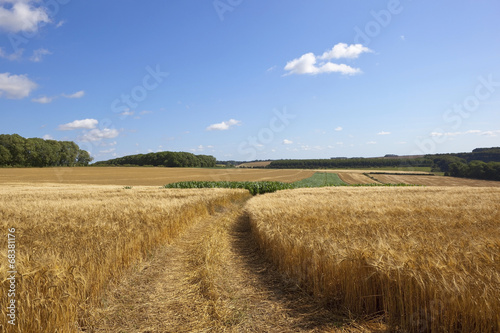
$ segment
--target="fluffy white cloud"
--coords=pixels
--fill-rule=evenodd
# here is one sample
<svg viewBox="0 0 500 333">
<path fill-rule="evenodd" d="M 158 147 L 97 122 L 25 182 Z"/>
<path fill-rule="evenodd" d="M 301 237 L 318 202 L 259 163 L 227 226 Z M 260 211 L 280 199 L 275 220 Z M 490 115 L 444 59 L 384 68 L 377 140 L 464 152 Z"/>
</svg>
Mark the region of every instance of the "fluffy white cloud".
<svg viewBox="0 0 500 333">
<path fill-rule="evenodd" d="M 34 51 L 32 57 L 29 59 L 34 62 L 38 62 L 42 61 L 43 56 L 52 54 L 49 50 L 41 48 Z"/>
<path fill-rule="evenodd" d="M 333 130 L 338 131 L 342 131 L 343 129 L 343 128 L 339 126 L 340 127 L 337 127 Z"/>
<path fill-rule="evenodd" d="M 392 133 L 390 132 L 382 131 L 378 133 L 376 134 L 378 135 L 389 135 Z"/>
<path fill-rule="evenodd" d="M 119 131 L 115 129 L 103 128 L 105 129 L 93 129 L 85 133 L 77 140 L 82 141 L 98 141 L 104 139 L 111 139 L 116 137 L 119 135 Z"/>
<path fill-rule="evenodd" d="M 365 144 L 373 145 L 377 143 L 374 141 L 370 141 Z"/>
<path fill-rule="evenodd" d="M 42 137 L 44 140 L 54 140 L 54 139 L 51 135 L 47 134 Z"/>
<path fill-rule="evenodd" d="M 298 74 L 309 74 L 314 75 L 324 73 L 329 73 L 336 72 L 345 75 L 352 75 L 362 73 L 361 69 L 352 67 L 345 64 L 340 64 L 329 62 L 324 62 L 324 60 L 347 58 L 357 58 L 361 54 L 365 52 L 372 52 L 371 50 L 359 44 L 348 45 L 343 43 L 339 43 L 333 47 L 330 51 L 324 53 L 320 56 L 317 56 L 310 52 L 303 55 L 299 58 L 294 59 L 288 62 L 284 68 L 288 73 L 285 75 Z M 323 61 L 317 64 L 318 60 Z"/>
<path fill-rule="evenodd" d="M 234 119 L 230 119 L 230 120 L 219 123 L 213 124 L 207 127 L 206 129 L 207 131 L 218 130 L 227 130 L 236 125 L 240 125 L 241 123 L 242 122 Z"/>
<path fill-rule="evenodd" d="M 69 95 L 63 94 L 61 95 L 66 98 L 75 99 L 83 97 L 85 94 L 86 93 L 82 90 L 83 91 L 79 91 L 75 93 Z"/>
<path fill-rule="evenodd" d="M 94 119 L 85 119 L 81 120 L 76 120 L 70 123 L 64 124 L 59 126 L 58 130 L 64 131 L 80 129 L 95 129 L 98 123 L 98 120 Z"/>
<path fill-rule="evenodd" d="M 286 139 L 284 139 L 282 143 L 286 145 L 294 144 L 293 143 L 293 141 Z"/>
<path fill-rule="evenodd" d="M 32 101 L 38 103 L 42 104 L 46 104 L 51 103 L 54 99 L 54 97 L 51 97 L 43 96 L 41 97 L 32 99 Z"/>
<path fill-rule="evenodd" d="M 15 33 L 22 32 L 32 32 L 37 31 L 39 24 L 44 23 L 50 23 L 51 21 L 44 7 L 35 7 L 35 4 L 40 1 L 34 0 L 0 0 L 0 29 L 6 31 Z"/>
<path fill-rule="evenodd" d="M 0 73 L 0 97 L 6 96 L 4 97 L 11 99 L 21 99 L 29 96 L 32 90 L 37 89 L 37 84 L 29 79 L 26 75 L 10 75 L 10 73 Z"/>
<path fill-rule="evenodd" d="M 325 60 L 335 59 L 348 58 L 352 59 L 357 58 L 363 53 L 372 52 L 369 48 L 365 47 L 361 44 L 353 44 L 349 45 L 344 43 L 337 43 L 332 49 L 328 51 L 323 53 L 323 55 L 319 56 L 318 59 Z"/>
<path fill-rule="evenodd" d="M 344 64 L 337 64 L 329 62 L 323 64 L 318 67 L 316 64 L 317 63 L 316 56 L 312 53 L 307 53 L 302 56 L 287 63 L 284 69 L 289 72 L 288 75 L 293 74 L 310 74 L 314 75 L 322 73 L 338 72 L 344 75 L 351 75 L 361 73 L 361 70 L 358 68 L 354 68 Z"/>
</svg>

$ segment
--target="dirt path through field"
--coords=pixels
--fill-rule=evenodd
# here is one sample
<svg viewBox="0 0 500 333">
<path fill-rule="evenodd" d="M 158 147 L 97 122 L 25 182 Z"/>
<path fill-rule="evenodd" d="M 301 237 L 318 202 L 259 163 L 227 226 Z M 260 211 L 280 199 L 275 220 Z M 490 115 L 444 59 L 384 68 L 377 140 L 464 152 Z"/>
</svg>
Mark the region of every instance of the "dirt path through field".
<svg viewBox="0 0 500 333">
<path fill-rule="evenodd" d="M 95 312 L 94 322 L 86 330 L 93 332 L 297 332 L 329 332 L 364 331 L 351 326 L 342 328 L 343 319 L 326 310 L 312 298 L 297 288 L 292 282 L 288 282 L 266 261 L 262 258 L 252 237 L 248 220 L 243 213 L 243 202 L 239 202 L 197 223 L 173 243 L 156 251 L 151 259 L 131 269 L 123 280 L 116 286 L 110 288 L 103 298 L 104 307 Z"/>
</svg>

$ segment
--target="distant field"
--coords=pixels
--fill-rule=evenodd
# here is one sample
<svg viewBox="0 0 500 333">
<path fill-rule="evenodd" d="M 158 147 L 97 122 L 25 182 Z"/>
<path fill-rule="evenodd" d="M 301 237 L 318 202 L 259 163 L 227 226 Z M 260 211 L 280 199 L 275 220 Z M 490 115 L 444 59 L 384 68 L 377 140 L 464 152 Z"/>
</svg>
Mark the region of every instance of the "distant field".
<svg viewBox="0 0 500 333">
<path fill-rule="evenodd" d="M 243 163 L 237 166 L 237 168 L 245 168 L 260 167 L 264 167 L 268 166 L 271 162 L 272 161 L 264 161 L 262 162 L 253 162 Z"/>
<path fill-rule="evenodd" d="M 185 181 L 270 181 L 293 182 L 313 176 L 314 171 L 310 170 L 249 169 L 213 169 L 191 168 L 159 168 L 137 167 L 83 167 L 79 168 L 0 168 L 0 184 L 15 183 L 57 183 L 82 184 L 137 186 L 160 186 L 170 183 Z"/>
<path fill-rule="evenodd" d="M 315 187 L 332 186 L 347 185 L 347 183 L 341 180 L 337 174 L 331 173 L 321 173 L 317 172 L 311 177 L 298 181 L 294 183 L 297 187 Z"/>
<path fill-rule="evenodd" d="M 400 183 L 409 184 L 423 185 L 428 186 L 456 186 L 479 187 L 500 187 L 500 181 L 493 181 L 469 179 L 452 177 L 437 176 L 405 175 L 373 174 L 371 176 L 381 183 L 390 184 L 396 184 Z"/>
<path fill-rule="evenodd" d="M 427 173 L 431 174 L 428 168 L 423 167 L 421 168 L 380 168 L 358 169 L 314 169 L 314 171 L 318 172 L 322 172 L 345 173 L 352 173 L 359 174 L 377 172 L 400 173 L 413 173 L 418 174 Z"/>
<path fill-rule="evenodd" d="M 375 184 L 380 182 L 378 182 L 373 180 L 362 173 L 357 173 L 339 172 L 338 175 L 343 182 L 353 185 L 354 184 Z"/>
</svg>

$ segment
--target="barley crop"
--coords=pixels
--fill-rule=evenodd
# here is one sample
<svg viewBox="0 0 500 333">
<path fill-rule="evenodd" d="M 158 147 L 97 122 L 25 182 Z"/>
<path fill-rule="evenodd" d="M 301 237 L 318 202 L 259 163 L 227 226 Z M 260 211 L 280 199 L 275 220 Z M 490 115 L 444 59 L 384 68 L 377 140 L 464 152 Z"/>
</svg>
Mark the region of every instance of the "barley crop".
<svg viewBox="0 0 500 333">
<path fill-rule="evenodd" d="M 421 332 L 500 332 L 500 190 L 496 188 L 433 187 L 391 187 L 355 188 L 329 188 L 288 190 L 253 198 L 247 203 L 246 210 L 251 222 L 252 230 L 262 250 L 289 277 L 334 308 L 361 316 L 383 316 L 392 331 Z"/>
<path fill-rule="evenodd" d="M 86 327 L 92 313 L 89 309 L 99 304 L 102 291 L 109 282 L 118 278 L 125 268 L 134 262 L 147 258 L 154 248 L 171 240 L 196 220 L 235 200 L 250 196 L 247 191 L 214 189 L 172 190 L 143 187 L 124 188 L 115 186 L 62 185 L 50 186 L 1 186 L 0 191 L 0 225 L 4 236 L 9 228 L 15 228 L 18 251 L 16 260 L 17 276 L 17 322 L 15 326 L 7 324 L 6 311 L 0 311 L 0 332 L 75 332 Z M 0 237 L 0 307 L 6 310 L 8 301 L 7 260 L 7 237 Z"/>
</svg>

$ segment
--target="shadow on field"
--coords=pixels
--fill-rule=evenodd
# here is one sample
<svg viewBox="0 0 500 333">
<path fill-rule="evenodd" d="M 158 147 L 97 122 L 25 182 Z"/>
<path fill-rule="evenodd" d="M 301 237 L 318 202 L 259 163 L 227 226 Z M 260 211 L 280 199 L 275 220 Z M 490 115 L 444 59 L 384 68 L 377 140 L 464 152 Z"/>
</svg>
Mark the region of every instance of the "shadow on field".
<svg viewBox="0 0 500 333">
<path fill-rule="evenodd" d="M 244 273 L 248 279 L 256 288 L 265 292 L 272 301 L 278 303 L 284 310 L 283 317 L 287 324 L 287 328 L 294 332 L 301 331 L 307 331 L 320 332 L 324 331 L 363 332 L 374 332 L 374 330 L 359 326 L 355 322 L 335 312 L 320 301 L 316 299 L 301 289 L 292 281 L 279 272 L 273 264 L 265 258 L 252 234 L 249 218 L 246 214 L 241 214 L 234 226 L 232 231 L 232 250 L 236 256 L 240 258 L 243 264 Z M 274 328 L 280 331 L 279 327 Z"/>
</svg>

